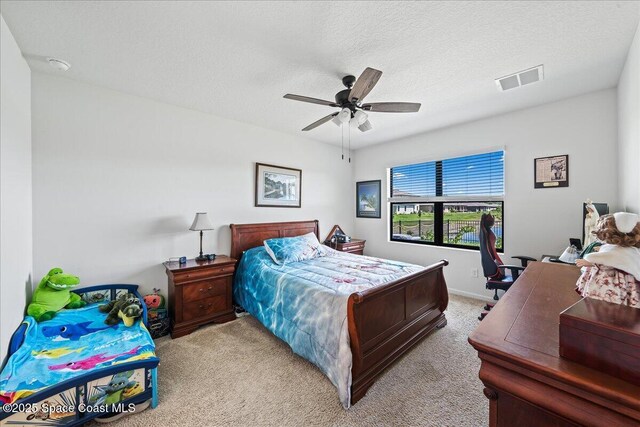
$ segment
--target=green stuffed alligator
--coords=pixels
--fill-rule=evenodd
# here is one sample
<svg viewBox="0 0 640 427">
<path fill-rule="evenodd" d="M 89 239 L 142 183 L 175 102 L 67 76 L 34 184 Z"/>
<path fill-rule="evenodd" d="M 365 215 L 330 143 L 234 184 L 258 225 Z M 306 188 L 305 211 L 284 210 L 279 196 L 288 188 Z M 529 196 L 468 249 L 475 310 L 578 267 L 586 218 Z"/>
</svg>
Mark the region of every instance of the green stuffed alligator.
<svg viewBox="0 0 640 427">
<path fill-rule="evenodd" d="M 64 273 L 62 269 L 58 268 L 53 268 L 49 272 L 40 282 L 33 294 L 32 301 L 27 310 L 28 315 L 32 316 L 39 322 L 49 320 L 53 318 L 60 309 L 65 308 L 73 309 L 82 307 L 86 305 L 79 295 L 69 291 L 78 285 L 80 281 L 77 276 Z"/>
</svg>

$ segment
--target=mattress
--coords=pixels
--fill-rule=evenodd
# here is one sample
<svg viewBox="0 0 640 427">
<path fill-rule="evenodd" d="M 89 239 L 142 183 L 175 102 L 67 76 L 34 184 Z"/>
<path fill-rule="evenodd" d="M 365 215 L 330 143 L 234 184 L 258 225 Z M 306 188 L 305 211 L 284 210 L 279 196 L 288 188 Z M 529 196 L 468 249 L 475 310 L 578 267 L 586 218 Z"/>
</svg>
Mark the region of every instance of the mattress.
<svg viewBox="0 0 640 427">
<path fill-rule="evenodd" d="M 352 358 L 347 323 L 347 302 L 350 294 L 384 284 L 424 269 L 420 266 L 401 262 L 344 253 L 324 247 L 323 256 L 309 260 L 281 265 L 275 264 L 263 247 L 256 247 L 245 252 L 236 271 L 234 286 L 234 299 L 274 334 L 286 342 L 294 352 L 315 364 L 337 388 L 341 403 L 347 409 L 350 405 L 350 395 Z"/>
</svg>

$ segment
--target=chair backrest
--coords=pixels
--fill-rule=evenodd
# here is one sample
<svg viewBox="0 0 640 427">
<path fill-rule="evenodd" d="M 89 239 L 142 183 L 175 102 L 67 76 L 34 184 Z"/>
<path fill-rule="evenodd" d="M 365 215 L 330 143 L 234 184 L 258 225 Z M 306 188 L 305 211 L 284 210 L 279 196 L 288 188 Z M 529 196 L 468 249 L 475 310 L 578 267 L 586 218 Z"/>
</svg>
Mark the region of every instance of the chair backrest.
<svg viewBox="0 0 640 427">
<path fill-rule="evenodd" d="M 479 238 L 481 261 L 484 277 L 494 277 L 498 272 L 498 267 L 495 259 L 493 255 L 495 252 L 495 241 L 495 235 L 487 223 L 490 216 L 489 214 L 483 214 L 480 224 Z M 489 237 L 493 234 L 493 239 Z"/>
</svg>

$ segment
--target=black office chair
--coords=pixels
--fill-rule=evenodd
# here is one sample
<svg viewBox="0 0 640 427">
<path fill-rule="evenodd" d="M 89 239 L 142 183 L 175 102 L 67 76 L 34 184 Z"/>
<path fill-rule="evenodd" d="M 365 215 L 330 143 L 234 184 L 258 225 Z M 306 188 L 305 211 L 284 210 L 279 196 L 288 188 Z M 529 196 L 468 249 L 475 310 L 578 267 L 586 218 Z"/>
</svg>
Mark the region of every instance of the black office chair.
<svg viewBox="0 0 640 427">
<path fill-rule="evenodd" d="M 481 218 L 479 236 L 481 260 L 484 275 L 487 281 L 486 288 L 490 290 L 494 290 L 494 300 L 499 300 L 498 294 L 498 290 L 502 290 L 506 292 L 517 279 L 521 271 L 525 269 L 529 261 L 536 261 L 536 259 L 526 256 L 513 256 L 512 258 L 520 260 L 522 266 L 510 265 L 505 265 L 500 258 L 495 247 L 496 237 L 491 228 L 494 223 L 494 217 L 490 214 L 483 214 Z M 478 319 L 482 320 L 494 305 L 488 303 L 484 308 L 485 312 Z M 508 269 L 510 274 L 505 273 Z"/>
</svg>

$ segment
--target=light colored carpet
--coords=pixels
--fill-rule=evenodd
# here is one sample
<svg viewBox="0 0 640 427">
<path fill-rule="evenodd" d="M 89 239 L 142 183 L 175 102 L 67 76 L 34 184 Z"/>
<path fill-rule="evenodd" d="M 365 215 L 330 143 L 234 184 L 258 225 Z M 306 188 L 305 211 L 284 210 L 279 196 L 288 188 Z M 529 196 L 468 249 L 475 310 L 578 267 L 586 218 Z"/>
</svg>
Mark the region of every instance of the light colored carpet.
<svg viewBox="0 0 640 427">
<path fill-rule="evenodd" d="M 317 368 L 291 352 L 288 346 L 275 337 L 253 318 L 247 316 L 225 324 L 209 326 L 176 340 L 162 339 L 157 342 L 157 353 L 161 360 L 159 371 L 160 402 L 159 407 L 126 417 L 108 425 L 115 426 L 253 426 L 480 426 L 488 424 L 488 402 L 482 392 L 482 385 L 478 378 L 479 358 L 467 341 L 467 336 L 478 324 L 477 317 L 483 303 L 476 300 L 452 295 L 447 313 L 448 325 L 430 335 L 390 368 L 369 390 L 366 396 L 349 410 L 344 410 L 339 402 L 336 390 Z"/>
</svg>

